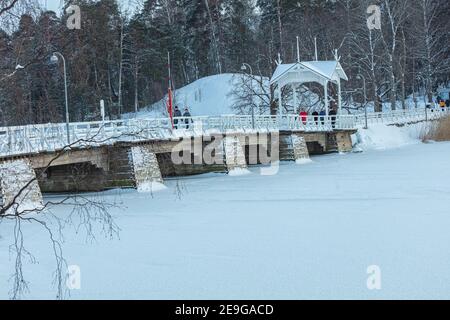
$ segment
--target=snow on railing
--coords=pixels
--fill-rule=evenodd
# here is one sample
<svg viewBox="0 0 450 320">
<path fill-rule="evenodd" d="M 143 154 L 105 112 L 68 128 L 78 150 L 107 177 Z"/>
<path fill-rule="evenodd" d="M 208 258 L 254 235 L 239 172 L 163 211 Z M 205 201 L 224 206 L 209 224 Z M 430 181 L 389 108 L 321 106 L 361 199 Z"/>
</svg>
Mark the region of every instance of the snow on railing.
<svg viewBox="0 0 450 320">
<path fill-rule="evenodd" d="M 133 119 L 108 121 L 73 123 L 69 124 L 70 147 L 82 147 L 112 144 L 116 142 L 156 140 L 215 133 L 225 133 L 231 131 L 268 131 L 289 130 L 311 132 L 327 132 L 335 130 L 351 130 L 365 126 L 366 118 L 364 114 L 335 115 L 325 116 L 321 115 L 311 116 L 289 115 L 257 115 L 253 117 L 246 115 L 212 116 L 191 117 L 187 118 L 182 117 L 174 119 L 174 130 L 169 118 L 141 119 Z M 2 157 L 60 150 L 68 146 L 67 135 L 67 127 L 65 123 L 43 124 L 0 128 L 0 156 Z M 437 119 L 450 113 L 447 109 L 416 109 L 412 110 L 401 110 L 389 112 L 367 114 L 367 123 L 398 124 L 420 121 Z"/>
<path fill-rule="evenodd" d="M 378 123 L 385 124 L 402 124 L 421 121 L 434 120 L 441 118 L 441 117 L 450 115 L 450 110 L 447 108 L 443 109 L 439 108 L 420 108 L 422 109 L 400 110 L 392 111 L 388 112 L 370 113 L 367 114 L 367 124 L 374 124 Z M 355 123 L 359 126 L 365 125 L 365 113 L 355 114 L 351 115 L 354 119 Z"/>
</svg>

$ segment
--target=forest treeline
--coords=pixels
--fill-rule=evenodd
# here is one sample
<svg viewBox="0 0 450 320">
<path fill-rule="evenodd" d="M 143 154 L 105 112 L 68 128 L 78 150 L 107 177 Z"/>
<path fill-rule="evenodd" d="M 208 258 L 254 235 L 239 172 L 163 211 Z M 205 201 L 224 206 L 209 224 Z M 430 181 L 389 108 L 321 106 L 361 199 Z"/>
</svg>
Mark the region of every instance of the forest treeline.
<svg viewBox="0 0 450 320">
<path fill-rule="evenodd" d="M 0 7 L 0 125 L 59 122 L 64 120 L 64 82 L 61 64 L 50 63 L 50 56 L 57 50 L 67 59 L 70 115 L 72 121 L 99 120 L 99 100 L 105 100 L 108 114 L 113 119 L 123 113 L 147 106 L 162 98 L 167 93 L 167 52 L 171 55 L 172 75 L 175 87 L 180 87 L 207 75 L 241 72 L 242 63 L 250 64 L 255 75 L 270 76 L 276 67 L 278 56 L 285 62 L 294 62 L 297 55 L 296 35 L 300 37 L 300 55 L 302 60 L 312 60 L 314 56 L 314 39 L 317 38 L 319 60 L 333 59 L 333 51 L 337 49 L 343 66 L 351 80 L 343 85 L 356 101 L 362 101 L 362 84 L 357 75 L 362 74 L 367 81 L 368 98 L 379 106 L 380 101 L 390 102 L 393 109 L 405 107 L 405 97 L 421 89 L 429 100 L 439 84 L 449 82 L 450 60 L 449 54 L 450 8 L 448 0 L 187 0 L 142 0 L 137 12 L 124 12 L 117 0 L 81 0 L 65 1 L 65 6 L 75 4 L 81 8 L 81 30 L 69 30 L 66 24 L 67 14 L 41 10 L 34 0 L 19 0 L 14 9 L 3 12 L 1 8 L 16 1 L 6 0 Z M 369 30 L 367 23 L 367 7 L 375 4 L 381 7 L 381 30 Z"/>
</svg>

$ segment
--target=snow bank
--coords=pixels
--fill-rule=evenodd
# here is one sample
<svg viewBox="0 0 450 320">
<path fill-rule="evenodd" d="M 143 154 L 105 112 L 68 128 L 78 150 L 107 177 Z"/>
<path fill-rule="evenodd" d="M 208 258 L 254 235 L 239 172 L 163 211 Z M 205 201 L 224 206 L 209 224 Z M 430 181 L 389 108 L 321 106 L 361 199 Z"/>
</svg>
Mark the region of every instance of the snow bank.
<svg viewBox="0 0 450 320">
<path fill-rule="evenodd" d="M 307 158 L 301 158 L 303 159 L 298 159 L 296 160 L 296 164 L 301 165 L 308 164 L 314 162 L 311 159 Z"/>
<path fill-rule="evenodd" d="M 140 193 L 152 193 L 161 191 L 167 189 L 167 188 L 163 183 L 157 182 L 144 182 L 146 183 L 142 183 L 137 187 L 137 191 Z"/>
<path fill-rule="evenodd" d="M 419 124 L 407 125 L 402 127 L 392 126 L 381 124 L 370 125 L 368 129 L 359 129 L 356 135 L 356 148 L 363 151 L 372 150 L 381 150 L 397 148 L 408 145 L 420 143 L 422 134 L 427 130 L 428 124 L 424 123 L 417 123 Z"/>
<path fill-rule="evenodd" d="M 240 168 L 236 168 L 234 169 L 229 171 L 228 174 L 228 175 L 233 176 L 240 176 L 247 175 L 251 173 L 248 169 Z"/>
</svg>

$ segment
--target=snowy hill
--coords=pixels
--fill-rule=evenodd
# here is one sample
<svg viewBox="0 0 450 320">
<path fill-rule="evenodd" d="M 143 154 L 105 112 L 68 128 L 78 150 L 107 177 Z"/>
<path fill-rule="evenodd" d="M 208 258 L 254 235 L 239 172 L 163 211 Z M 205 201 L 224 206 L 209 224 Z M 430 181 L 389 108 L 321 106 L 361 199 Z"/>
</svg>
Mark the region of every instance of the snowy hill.
<svg viewBox="0 0 450 320">
<path fill-rule="evenodd" d="M 231 95 L 232 91 L 238 86 L 242 85 L 241 78 L 242 74 L 235 74 L 229 73 L 210 76 L 200 79 L 184 87 L 180 88 L 175 91 L 175 101 L 174 105 L 178 105 L 181 111 L 187 106 L 193 116 L 215 116 L 224 115 L 237 114 L 240 112 L 233 107 L 236 102 L 236 98 Z M 167 96 L 158 102 L 140 111 L 137 116 L 138 118 L 149 117 L 163 117 L 167 116 L 166 107 Z M 299 90 L 298 99 L 299 104 L 303 106 L 318 106 L 319 98 L 315 93 L 308 91 L 307 87 L 303 87 Z M 285 97 L 284 104 L 293 107 L 293 97 L 292 95 Z M 263 82 L 266 87 L 264 91 L 268 92 L 269 79 L 264 77 Z M 134 112 L 123 116 L 126 118 L 135 118 Z M 255 83 L 255 92 L 260 92 L 259 85 Z M 268 110 L 259 110 L 260 113 L 268 112 Z M 250 111 L 246 111 L 250 114 Z"/>
<path fill-rule="evenodd" d="M 193 115 L 216 115 L 233 114 L 237 113 L 232 109 L 234 102 L 234 98 L 229 96 L 233 89 L 234 77 L 240 76 L 235 74 L 221 74 L 202 78 L 180 89 L 175 92 L 175 104 L 179 106 L 181 109 L 187 106 Z"/>
<path fill-rule="evenodd" d="M 229 96 L 233 89 L 234 77 L 240 75 L 234 74 L 220 74 L 202 78 L 184 87 L 180 88 L 175 91 L 175 100 L 174 105 L 178 105 L 182 111 L 188 105 L 192 116 L 208 115 L 212 116 L 217 115 L 235 114 L 237 112 L 232 109 L 235 100 Z M 164 97 L 163 99 L 149 107 L 145 108 L 138 113 L 137 117 L 159 117 L 167 115 L 166 108 L 167 97 Z M 134 114 L 128 114 L 128 117 L 134 117 Z"/>
</svg>

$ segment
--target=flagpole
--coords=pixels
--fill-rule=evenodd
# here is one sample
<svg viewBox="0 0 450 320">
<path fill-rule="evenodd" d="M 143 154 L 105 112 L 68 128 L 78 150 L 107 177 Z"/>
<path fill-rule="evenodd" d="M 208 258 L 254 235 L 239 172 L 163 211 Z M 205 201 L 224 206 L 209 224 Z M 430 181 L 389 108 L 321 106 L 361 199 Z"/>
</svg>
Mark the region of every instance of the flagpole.
<svg viewBox="0 0 450 320">
<path fill-rule="evenodd" d="M 167 53 L 168 61 L 168 73 L 169 87 L 171 90 L 172 86 L 171 73 L 171 65 L 170 56 L 170 52 Z"/>
<path fill-rule="evenodd" d="M 171 121 L 172 129 L 174 128 L 173 116 L 172 95 L 172 84 L 171 73 L 171 69 L 170 52 L 168 52 L 168 85 L 169 83 L 168 92 L 168 103 L 167 107 L 169 116 Z"/>
</svg>

